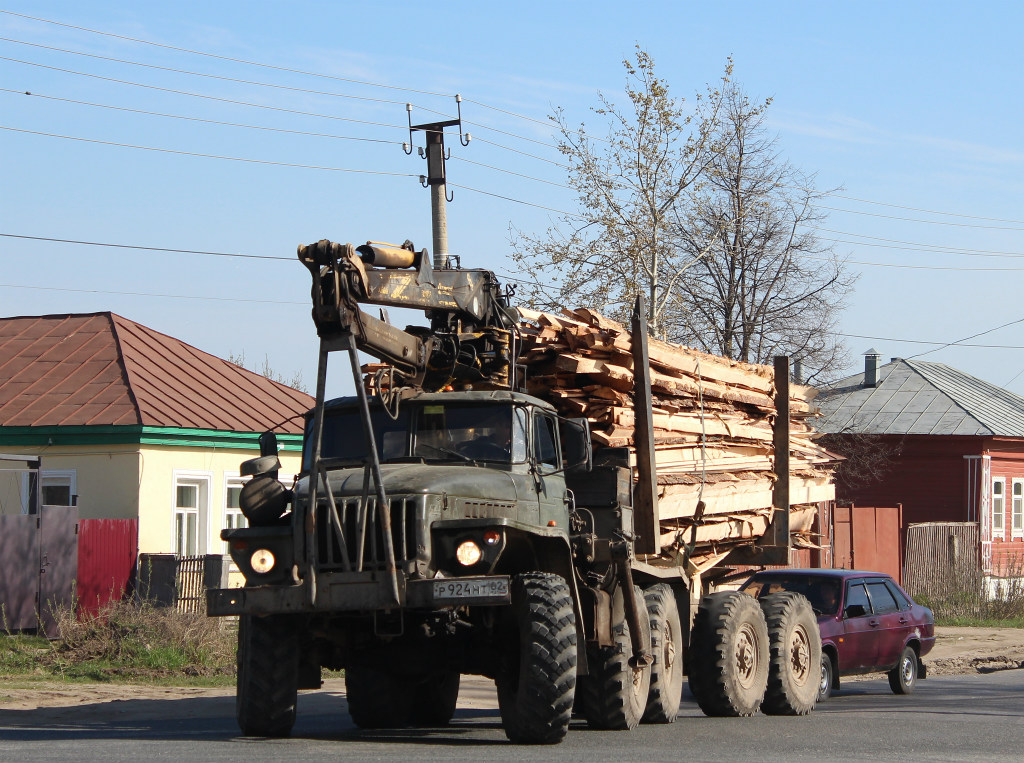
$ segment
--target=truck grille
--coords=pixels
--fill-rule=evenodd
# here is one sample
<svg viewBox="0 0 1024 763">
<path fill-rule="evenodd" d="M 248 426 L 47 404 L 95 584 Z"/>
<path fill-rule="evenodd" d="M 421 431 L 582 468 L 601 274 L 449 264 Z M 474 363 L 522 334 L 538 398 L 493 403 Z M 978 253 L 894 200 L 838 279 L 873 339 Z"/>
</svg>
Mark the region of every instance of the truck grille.
<svg viewBox="0 0 1024 763">
<path fill-rule="evenodd" d="M 331 515 L 331 509 L 326 501 L 318 501 L 316 520 L 317 554 L 318 566 L 321 570 L 356 572 L 386 569 L 386 555 L 375 497 L 370 497 L 364 511 L 361 506 L 362 499 L 355 497 L 337 500 L 336 522 Z M 392 538 L 396 565 L 399 570 L 410 568 L 426 545 L 420 535 L 425 516 L 425 496 L 389 499 Z"/>
</svg>

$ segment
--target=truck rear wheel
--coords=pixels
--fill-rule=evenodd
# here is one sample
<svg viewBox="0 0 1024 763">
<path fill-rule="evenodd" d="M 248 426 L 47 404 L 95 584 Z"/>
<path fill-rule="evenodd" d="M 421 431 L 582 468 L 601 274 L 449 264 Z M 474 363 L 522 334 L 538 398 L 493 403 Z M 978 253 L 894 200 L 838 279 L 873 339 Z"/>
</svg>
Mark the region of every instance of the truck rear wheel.
<svg viewBox="0 0 1024 763">
<path fill-rule="evenodd" d="M 650 621 L 652 648 L 655 662 L 651 665 L 650 688 L 642 721 L 646 723 L 673 723 L 679 712 L 683 680 L 683 660 L 684 648 L 680 617 L 675 597 L 671 587 L 665 584 L 656 584 L 645 591 L 644 598 Z"/>
<path fill-rule="evenodd" d="M 240 729 L 245 736 L 288 737 L 295 722 L 300 653 L 298 631 L 287 617 L 281 616 L 258 617 L 244 614 L 239 621 L 237 660 L 236 717 Z"/>
<path fill-rule="evenodd" d="M 766 691 L 769 657 L 767 624 L 758 602 L 746 593 L 722 592 L 704 596 L 695 617 L 687 663 L 690 688 L 702 711 L 709 716 L 751 716 L 758 710 Z"/>
<path fill-rule="evenodd" d="M 575 616 L 568 584 L 558 574 L 530 573 L 516 576 L 512 582 L 512 611 L 515 618 L 517 636 L 508 668 L 496 677 L 500 713 L 506 735 L 513 743 L 552 744 L 560 742 L 567 733 L 575 693 L 577 656 Z"/>
<path fill-rule="evenodd" d="M 590 728 L 602 730 L 627 730 L 635 728 L 639 724 L 647 706 L 651 677 L 650 667 L 633 667 L 630 662 L 633 653 L 629 628 L 624 613 L 623 593 L 620 586 L 613 595 L 612 612 L 612 636 L 615 643 L 610 647 L 601 647 L 588 651 L 589 675 L 580 677 L 579 684 L 581 708 Z M 646 607 L 639 607 L 639 613 L 642 627 L 650 629 Z M 636 599 L 642 603 L 644 599 L 640 589 L 636 588 Z"/>
<path fill-rule="evenodd" d="M 820 635 L 815 614 L 809 602 L 803 595 L 791 592 L 781 592 L 763 597 L 760 602 L 768 627 L 770 655 L 767 688 L 761 707 L 762 712 L 769 715 L 805 715 L 813 709 L 818 697 L 822 660 Z"/>
<path fill-rule="evenodd" d="M 451 721 L 456 708 L 460 685 L 460 674 L 455 671 L 445 671 L 429 677 L 418 684 L 415 690 L 415 699 L 412 711 L 412 723 L 418 726 L 445 726 Z"/>
<path fill-rule="evenodd" d="M 391 672 L 357 661 L 345 669 L 346 692 L 349 714 L 356 725 L 364 729 L 403 728 L 412 725 L 415 696 L 413 692 L 414 686 L 408 681 Z"/>
</svg>

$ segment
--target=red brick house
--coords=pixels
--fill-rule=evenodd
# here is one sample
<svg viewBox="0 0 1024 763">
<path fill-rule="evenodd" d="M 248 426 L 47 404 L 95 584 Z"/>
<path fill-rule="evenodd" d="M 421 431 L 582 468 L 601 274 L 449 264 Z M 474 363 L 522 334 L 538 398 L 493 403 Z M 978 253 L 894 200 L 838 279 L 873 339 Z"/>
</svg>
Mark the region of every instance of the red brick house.
<svg viewBox="0 0 1024 763">
<path fill-rule="evenodd" d="M 983 571 L 994 576 L 1020 575 L 1024 565 L 1024 398 L 944 364 L 896 358 L 881 366 L 876 350 L 867 351 L 864 372 L 841 380 L 823 390 L 817 399 L 823 415 L 814 425 L 837 449 L 844 450 L 837 440 L 856 441 L 877 455 L 880 468 L 869 480 L 837 479 L 837 499 L 861 505 L 886 506 L 902 504 L 903 530 L 915 522 L 979 522 Z"/>
</svg>

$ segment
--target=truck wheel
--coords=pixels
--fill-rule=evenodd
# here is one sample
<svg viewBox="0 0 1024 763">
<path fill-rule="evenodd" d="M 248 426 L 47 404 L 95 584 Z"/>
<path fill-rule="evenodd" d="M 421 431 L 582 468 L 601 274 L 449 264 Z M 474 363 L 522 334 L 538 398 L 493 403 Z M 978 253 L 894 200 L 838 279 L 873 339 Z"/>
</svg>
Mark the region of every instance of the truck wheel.
<svg viewBox="0 0 1024 763">
<path fill-rule="evenodd" d="M 299 666 L 300 647 L 297 629 L 289 618 L 278 616 L 258 617 L 244 614 L 239 621 L 237 658 L 236 717 L 240 729 L 245 736 L 288 737 L 295 722 Z"/>
<path fill-rule="evenodd" d="M 349 714 L 355 724 L 363 729 L 403 728 L 411 725 L 414 699 L 414 686 L 408 681 L 390 672 L 357 661 L 345 669 L 346 692 Z"/>
<path fill-rule="evenodd" d="M 415 699 L 412 711 L 412 723 L 417 726 L 445 726 L 451 721 L 456 708 L 460 685 L 460 674 L 455 671 L 446 671 L 432 676 L 417 685 L 415 691 Z"/>
<path fill-rule="evenodd" d="M 820 684 L 822 660 L 820 635 L 815 614 L 809 602 L 803 595 L 791 592 L 783 592 L 763 597 L 760 602 L 768 627 L 770 657 L 766 694 L 761 706 L 762 712 L 769 715 L 805 715 L 812 710 L 817 700 Z"/>
<path fill-rule="evenodd" d="M 575 694 L 577 655 L 575 618 L 569 586 L 558 574 L 530 573 L 516 576 L 512 583 L 512 610 L 516 623 L 516 637 L 509 666 L 496 677 L 500 713 L 506 736 L 514 743 L 539 744 L 559 743 L 567 733 Z"/>
<path fill-rule="evenodd" d="M 582 710 L 590 728 L 602 730 L 627 730 L 635 728 L 639 724 L 647 706 L 652 671 L 647 667 L 634 668 L 630 663 L 632 652 L 629 627 L 624 614 L 622 587 L 616 589 L 612 604 L 612 635 L 615 645 L 588 650 L 589 675 L 579 677 L 579 687 Z M 641 627 L 650 628 L 646 607 L 640 607 Z M 637 601 L 644 602 L 642 594 L 636 587 Z"/>
<path fill-rule="evenodd" d="M 671 587 L 665 584 L 656 584 L 645 591 L 644 598 L 650 622 L 652 649 L 655 662 L 651 665 L 650 688 L 642 722 L 649 723 L 673 723 L 679 712 L 683 680 L 682 672 L 684 648 L 680 617 L 675 597 Z"/>
<path fill-rule="evenodd" d="M 756 600 L 747 594 L 736 592 L 721 592 L 703 596 L 692 628 L 691 645 L 687 662 L 690 688 L 702 711 L 709 716 L 751 716 L 758 710 L 766 690 L 769 656 L 767 627 L 764 616 Z"/>
<path fill-rule="evenodd" d="M 917 653 L 912 646 L 905 646 L 897 666 L 888 673 L 889 684 L 893 692 L 897 694 L 911 694 L 916 686 L 918 671 L 918 658 Z"/>
</svg>

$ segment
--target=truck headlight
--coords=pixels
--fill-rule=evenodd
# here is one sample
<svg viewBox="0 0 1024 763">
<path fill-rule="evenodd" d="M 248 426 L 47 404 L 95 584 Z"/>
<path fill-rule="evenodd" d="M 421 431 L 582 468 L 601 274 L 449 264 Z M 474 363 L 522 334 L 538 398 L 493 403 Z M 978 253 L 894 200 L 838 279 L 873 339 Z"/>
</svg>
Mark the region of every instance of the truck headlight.
<svg viewBox="0 0 1024 763">
<path fill-rule="evenodd" d="M 268 549 L 258 549 L 250 556 L 250 565 L 254 572 L 264 574 L 270 572 L 274 567 L 276 561 L 273 553 Z"/>
<path fill-rule="evenodd" d="M 482 557 L 482 553 L 480 548 L 477 543 L 471 540 L 467 540 L 458 545 L 456 552 L 456 558 L 459 563 L 467 567 L 475 565 Z"/>
</svg>

